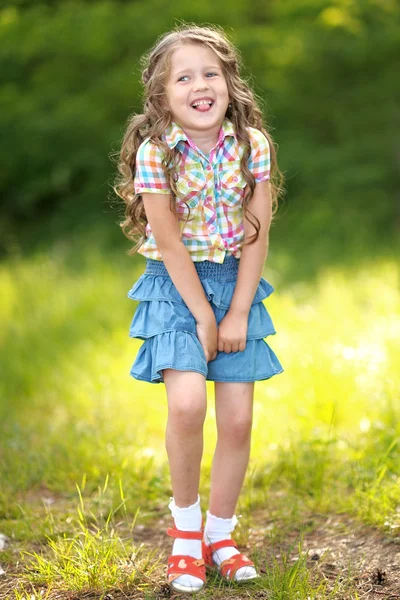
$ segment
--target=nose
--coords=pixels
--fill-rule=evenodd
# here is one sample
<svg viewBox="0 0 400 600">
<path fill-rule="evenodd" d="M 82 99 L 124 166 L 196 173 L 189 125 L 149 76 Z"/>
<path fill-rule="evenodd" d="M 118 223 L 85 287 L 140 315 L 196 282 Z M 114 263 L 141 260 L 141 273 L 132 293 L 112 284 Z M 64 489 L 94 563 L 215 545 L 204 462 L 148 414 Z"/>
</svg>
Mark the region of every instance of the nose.
<svg viewBox="0 0 400 600">
<path fill-rule="evenodd" d="M 205 81 L 201 79 L 194 81 L 193 90 L 196 91 L 204 91 L 208 89 L 209 89 L 208 83 Z"/>
</svg>

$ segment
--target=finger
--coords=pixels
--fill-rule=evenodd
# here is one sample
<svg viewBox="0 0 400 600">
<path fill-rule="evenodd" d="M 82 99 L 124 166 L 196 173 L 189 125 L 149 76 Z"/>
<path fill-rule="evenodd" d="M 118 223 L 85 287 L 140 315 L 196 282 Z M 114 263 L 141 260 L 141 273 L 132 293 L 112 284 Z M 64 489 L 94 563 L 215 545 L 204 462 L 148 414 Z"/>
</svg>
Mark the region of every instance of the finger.
<svg viewBox="0 0 400 600">
<path fill-rule="evenodd" d="M 209 351 L 208 356 L 208 362 L 214 360 L 216 356 L 217 352 L 218 351 Z"/>
<path fill-rule="evenodd" d="M 219 340 L 218 343 L 218 351 L 223 352 L 224 350 L 224 342 L 221 340 Z"/>
<path fill-rule="evenodd" d="M 232 352 L 237 352 L 239 348 L 239 344 L 237 343 L 232 343 L 231 349 L 232 347 Z"/>
<path fill-rule="evenodd" d="M 246 347 L 246 340 L 239 342 L 239 351 L 244 351 Z"/>
<path fill-rule="evenodd" d="M 231 353 L 232 351 L 232 345 L 230 343 L 226 342 L 225 341 L 224 348 L 224 352 L 227 353 Z"/>
<path fill-rule="evenodd" d="M 209 350 L 205 347 L 203 345 L 203 350 L 205 357 L 207 363 L 210 359 L 210 354 Z"/>
</svg>

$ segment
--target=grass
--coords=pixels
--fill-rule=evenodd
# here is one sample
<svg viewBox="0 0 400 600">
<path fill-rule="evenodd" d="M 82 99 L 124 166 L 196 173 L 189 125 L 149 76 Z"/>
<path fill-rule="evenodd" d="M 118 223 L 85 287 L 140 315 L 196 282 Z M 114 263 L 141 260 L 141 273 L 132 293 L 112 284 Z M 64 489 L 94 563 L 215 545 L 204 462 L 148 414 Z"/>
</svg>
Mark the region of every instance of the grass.
<svg viewBox="0 0 400 600">
<path fill-rule="evenodd" d="M 140 546 L 135 548 L 131 534 L 124 538 L 117 534 L 118 527 L 114 522 L 115 515 L 124 505 L 124 501 L 104 518 L 96 512 L 91 511 L 87 514 L 82 494 L 78 487 L 79 501 L 76 520 L 70 533 L 59 534 L 54 528 L 47 536 L 47 551 L 45 555 L 41 552 L 22 552 L 26 562 L 27 577 L 33 584 L 66 589 L 75 592 L 88 591 L 103 593 L 103 590 L 112 589 L 117 581 L 122 588 L 133 586 L 138 590 L 145 590 L 149 585 L 151 574 L 157 564 L 149 552 L 143 553 Z M 131 524 L 131 532 L 135 525 L 137 512 Z M 51 516 L 51 522 L 54 527 L 54 518 Z"/>
<path fill-rule="evenodd" d="M 166 504 L 171 491 L 164 447 L 166 407 L 164 386 L 134 381 L 128 371 L 141 342 L 127 338 L 135 304 L 125 294 L 142 269 L 142 262 L 112 253 L 105 257 L 85 244 L 71 249 L 63 244 L 25 259 L 16 256 L 0 266 L 1 307 L 0 312 L 1 371 L 0 392 L 1 451 L 0 532 L 10 537 L 9 548 L 0 553 L 0 563 L 14 579 L 8 598 L 55 598 L 58 593 L 94 593 L 106 597 L 106 590 L 130 591 L 132 598 L 154 598 L 160 557 L 135 542 L 137 527 L 157 527 L 160 519 L 167 517 Z M 312 571 L 302 551 L 301 533 L 306 527 L 305 514 L 345 514 L 395 537 L 400 531 L 400 404 L 399 399 L 400 267 L 388 258 L 363 268 L 323 269 L 313 282 L 277 285 L 277 275 L 267 268 L 265 275 L 278 289 L 267 303 L 279 335 L 269 340 L 285 366 L 285 373 L 269 381 L 256 383 L 252 455 L 238 510 L 241 516 L 237 539 L 245 546 L 257 526 L 252 515 L 262 508 L 272 525 L 269 542 L 277 540 L 282 530 L 299 529 L 297 560 L 291 563 L 292 547 L 282 552 L 280 561 L 267 559 L 259 548 L 254 555 L 259 565 L 266 564 L 263 580 L 252 589 L 255 597 L 288 598 L 336 598 L 357 597 L 350 578 L 329 585 Z M 201 493 L 205 510 L 212 454 L 216 441 L 212 384 L 208 382 L 209 406 L 206 424 Z M 203 597 L 246 597 L 244 591 L 212 579 Z"/>
</svg>

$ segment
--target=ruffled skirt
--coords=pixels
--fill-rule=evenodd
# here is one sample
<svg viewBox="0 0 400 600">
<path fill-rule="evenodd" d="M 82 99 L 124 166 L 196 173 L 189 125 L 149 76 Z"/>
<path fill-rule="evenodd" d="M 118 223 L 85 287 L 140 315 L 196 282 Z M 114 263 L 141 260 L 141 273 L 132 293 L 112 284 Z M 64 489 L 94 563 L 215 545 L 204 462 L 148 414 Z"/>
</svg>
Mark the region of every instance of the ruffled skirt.
<svg viewBox="0 0 400 600">
<path fill-rule="evenodd" d="M 284 371 L 277 357 L 264 339 L 276 333 L 270 316 L 262 301 L 273 292 L 273 288 L 265 279 L 261 278 L 249 312 L 247 338 L 245 350 L 231 353 L 218 352 L 215 359 L 207 363 L 204 351 L 197 336 L 195 319 L 177 290 L 162 261 L 146 259 L 146 270 L 127 294 L 129 298 L 138 302 L 129 332 L 130 337 L 145 340 L 139 350 L 130 372 L 134 378 L 152 383 L 163 383 L 163 369 L 170 368 L 183 371 L 193 371 L 203 374 L 206 380 L 228 382 L 252 382 L 266 379 Z M 218 325 L 229 309 L 236 283 L 239 260 L 228 254 L 222 264 L 207 261 L 194 263 L 202 285 L 215 315 Z"/>
</svg>

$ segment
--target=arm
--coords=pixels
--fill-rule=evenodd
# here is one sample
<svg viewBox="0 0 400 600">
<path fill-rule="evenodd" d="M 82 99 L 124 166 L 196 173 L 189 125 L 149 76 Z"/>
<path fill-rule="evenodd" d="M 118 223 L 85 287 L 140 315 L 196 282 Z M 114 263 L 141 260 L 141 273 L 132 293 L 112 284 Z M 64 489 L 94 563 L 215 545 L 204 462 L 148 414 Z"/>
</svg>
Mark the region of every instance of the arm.
<svg viewBox="0 0 400 600">
<path fill-rule="evenodd" d="M 171 199 L 169 185 L 162 166 L 163 154 L 160 148 L 147 139 L 139 147 L 136 155 L 135 192 L 141 194 L 145 212 L 163 261 L 174 284 L 195 320 L 197 336 L 204 351 L 206 362 L 215 358 L 217 351 L 217 339 L 218 333 L 216 321 L 213 311 L 209 303 L 190 255 L 181 239 L 181 226 L 178 218 L 170 208 Z"/>
<path fill-rule="evenodd" d="M 268 250 L 269 231 L 271 219 L 271 198 L 269 181 L 257 183 L 254 194 L 249 204 L 250 211 L 260 220 L 260 230 L 258 240 L 250 245 L 243 246 L 239 264 L 238 276 L 230 307 L 226 315 L 219 324 L 218 335 L 218 350 L 228 353 L 245 350 L 248 325 L 248 316 L 262 273 Z M 245 241 L 255 232 L 254 226 L 244 217 Z"/>
<path fill-rule="evenodd" d="M 205 357 L 207 362 L 214 359 L 217 353 L 218 331 L 214 313 L 209 303 L 190 255 L 186 247 L 181 240 L 180 224 L 178 218 L 170 209 L 170 195 L 142 193 L 142 196 L 146 215 L 167 270 L 176 288 L 188 307 L 196 322 L 197 336 L 204 351 Z"/>
<path fill-rule="evenodd" d="M 181 236 L 179 220 L 170 209 L 170 195 L 142 193 L 142 196 L 146 215 L 167 270 L 174 284 L 193 315 L 197 323 L 211 317 L 215 318 L 188 250 L 181 240 Z"/>
<path fill-rule="evenodd" d="M 263 271 L 263 267 L 268 253 L 269 232 L 272 214 L 270 184 L 268 180 L 256 184 L 255 192 L 249 204 L 250 211 L 257 217 L 260 222 L 260 229 L 259 236 L 256 242 L 250 245 L 243 246 L 240 259 L 239 266 L 238 277 L 234 293 L 229 311 L 238 315 L 248 315 L 252 303 Z M 245 240 L 255 233 L 255 229 L 245 217 L 244 220 Z"/>
</svg>

